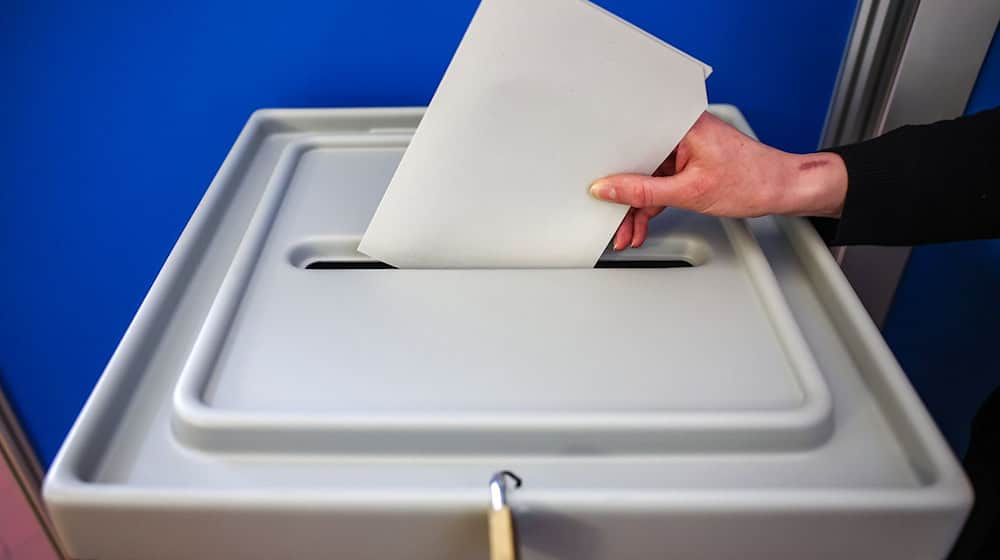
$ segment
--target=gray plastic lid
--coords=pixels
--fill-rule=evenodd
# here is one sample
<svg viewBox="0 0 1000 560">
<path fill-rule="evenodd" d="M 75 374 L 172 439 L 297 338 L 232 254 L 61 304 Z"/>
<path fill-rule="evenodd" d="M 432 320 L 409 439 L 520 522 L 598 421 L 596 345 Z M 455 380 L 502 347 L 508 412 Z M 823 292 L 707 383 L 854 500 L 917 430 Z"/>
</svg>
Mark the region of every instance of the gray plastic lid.
<svg viewBox="0 0 1000 560">
<path fill-rule="evenodd" d="M 168 259 L 45 478 L 45 502 L 71 557 L 131 560 L 139 549 L 176 558 L 256 559 L 329 557 L 331 543 L 342 557 L 430 559 L 485 557 L 486 480 L 499 469 L 512 469 L 526 480 L 514 499 L 525 558 L 620 558 L 633 557 L 770 558 L 932 559 L 945 557 L 969 510 L 972 494 L 962 470 L 826 247 L 806 222 L 768 216 L 741 224 L 675 212 L 651 223 L 652 245 L 640 251 L 605 255 L 605 260 L 688 259 L 699 266 L 687 269 L 467 271 L 413 271 L 366 269 L 305 270 L 310 262 L 358 262 L 353 249 L 421 112 L 420 108 L 262 110 L 250 119 Z M 735 106 L 712 106 L 712 112 L 753 135 Z"/>
<path fill-rule="evenodd" d="M 829 433 L 831 398 L 758 246 L 742 222 L 705 220 L 677 211 L 641 250 L 606 255 L 605 266 L 627 259 L 649 262 L 648 267 L 581 269 L 427 270 L 365 269 L 373 263 L 355 249 L 407 142 L 407 136 L 340 136 L 306 138 L 285 148 L 183 372 L 174 397 L 176 431 L 187 443 L 209 449 L 324 451 L 340 453 L 622 451 L 651 452 L 688 447 L 724 451 L 797 447 L 814 444 Z M 690 268 L 657 268 L 673 260 L 692 264 Z M 334 269 L 309 269 L 318 262 Z"/>
</svg>

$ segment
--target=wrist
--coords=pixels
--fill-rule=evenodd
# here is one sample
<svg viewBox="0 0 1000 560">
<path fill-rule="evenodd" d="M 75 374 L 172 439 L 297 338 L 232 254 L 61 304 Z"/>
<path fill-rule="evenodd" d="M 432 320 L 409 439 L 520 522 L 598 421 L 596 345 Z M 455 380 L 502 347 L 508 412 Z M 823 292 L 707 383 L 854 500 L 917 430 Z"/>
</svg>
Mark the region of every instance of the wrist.
<svg viewBox="0 0 1000 560">
<path fill-rule="evenodd" d="M 846 167 L 842 158 L 834 153 L 819 152 L 810 154 L 798 155 L 789 154 L 786 160 L 786 171 L 787 183 L 782 190 L 781 214 L 839 218 L 842 211 L 847 190 L 848 177 Z"/>
</svg>

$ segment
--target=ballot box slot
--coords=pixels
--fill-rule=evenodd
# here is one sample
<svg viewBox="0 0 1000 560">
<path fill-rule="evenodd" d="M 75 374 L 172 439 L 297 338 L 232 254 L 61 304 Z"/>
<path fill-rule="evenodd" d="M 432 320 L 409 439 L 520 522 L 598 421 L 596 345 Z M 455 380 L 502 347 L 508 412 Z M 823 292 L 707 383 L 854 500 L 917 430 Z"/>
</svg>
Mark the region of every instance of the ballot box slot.
<svg viewBox="0 0 1000 560">
<path fill-rule="evenodd" d="M 689 268 L 695 265 L 687 261 L 678 259 L 655 260 L 641 259 L 634 259 L 630 260 L 602 260 L 597 262 L 594 268 L 603 269 L 652 269 Z M 316 260 L 308 263 L 303 267 L 307 270 L 363 270 L 386 269 L 394 270 L 397 268 L 381 261 L 350 261 L 328 260 Z"/>
<path fill-rule="evenodd" d="M 371 269 L 389 269 L 394 270 L 397 268 L 386 263 L 378 261 L 315 261 L 307 264 L 304 268 L 308 270 L 351 270 L 360 269 L 364 270 Z"/>
<path fill-rule="evenodd" d="M 672 235 L 662 235 L 654 230 L 654 234 L 643 247 L 622 252 L 605 251 L 598 259 L 593 268 L 606 269 L 654 269 L 699 268 L 710 263 L 713 257 L 713 250 L 702 234 L 676 232 Z M 358 250 L 360 236 L 350 235 L 325 235 L 321 236 L 310 236 L 287 245 L 287 249 L 281 250 L 287 263 L 296 268 L 308 270 L 392 270 L 394 266 L 364 254 Z M 696 215 L 675 213 L 669 216 L 672 229 L 684 228 L 687 221 Z M 550 267 L 542 266 L 532 267 L 526 266 L 514 268 L 541 270 Z M 309 206 L 322 207 L 323 203 L 314 203 Z M 457 269 L 463 267 L 441 267 Z M 483 268 L 475 265 L 469 268 Z"/>
<path fill-rule="evenodd" d="M 630 268 L 643 269 L 676 268 L 690 268 L 694 266 L 691 262 L 678 259 L 654 260 L 633 259 L 631 260 L 601 260 L 596 263 L 594 268 L 621 269 L 632 269 Z"/>
</svg>

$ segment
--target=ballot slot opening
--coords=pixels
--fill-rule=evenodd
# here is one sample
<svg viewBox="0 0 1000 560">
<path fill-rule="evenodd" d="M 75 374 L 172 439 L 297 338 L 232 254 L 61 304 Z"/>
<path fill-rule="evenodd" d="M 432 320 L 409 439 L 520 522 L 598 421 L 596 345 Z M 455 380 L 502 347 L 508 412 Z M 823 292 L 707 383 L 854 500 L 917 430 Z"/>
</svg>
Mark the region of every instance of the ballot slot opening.
<svg viewBox="0 0 1000 560">
<path fill-rule="evenodd" d="M 594 268 L 603 269 L 656 269 L 679 268 L 692 268 L 693 264 L 684 260 L 675 259 L 663 260 L 652 260 L 634 259 L 632 260 L 603 260 L 596 263 Z M 378 261 L 315 260 L 307 263 L 302 267 L 307 270 L 372 270 L 387 269 L 396 270 L 394 266 Z"/>
<path fill-rule="evenodd" d="M 653 240 L 650 247 L 628 252 L 606 252 L 593 267 L 597 269 L 673 269 L 698 267 L 710 261 L 712 252 L 705 240 L 692 236 L 677 236 L 672 238 Z M 355 237 L 335 237 L 306 239 L 292 245 L 287 254 L 288 263 L 296 268 L 313 271 L 322 270 L 396 270 L 394 266 L 371 258 L 357 250 L 359 239 Z M 546 267 L 535 267 L 542 270 Z"/>
</svg>

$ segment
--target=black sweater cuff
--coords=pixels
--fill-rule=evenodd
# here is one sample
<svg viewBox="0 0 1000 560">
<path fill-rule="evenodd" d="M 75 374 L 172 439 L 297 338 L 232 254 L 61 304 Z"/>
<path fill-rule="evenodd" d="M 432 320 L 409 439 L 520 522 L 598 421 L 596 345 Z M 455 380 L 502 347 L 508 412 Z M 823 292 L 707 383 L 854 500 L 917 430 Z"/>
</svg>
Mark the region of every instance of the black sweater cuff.
<svg viewBox="0 0 1000 560">
<path fill-rule="evenodd" d="M 813 222 L 824 239 L 831 245 L 861 244 L 879 240 L 879 244 L 907 244 L 904 239 L 894 243 L 887 239 L 884 222 L 888 217 L 899 212 L 900 202 L 884 195 L 894 191 L 899 174 L 898 162 L 880 150 L 874 150 L 867 142 L 831 148 L 822 151 L 839 155 L 844 161 L 848 176 L 848 187 L 840 219 L 813 218 Z"/>
<path fill-rule="evenodd" d="M 874 139 L 824 150 L 839 155 L 844 161 L 848 176 L 848 187 L 840 220 L 814 220 L 818 230 L 831 245 L 871 244 L 886 245 L 911 245 L 1000 236 L 1000 113 L 999 108 L 972 116 L 920 126 L 905 126 Z"/>
</svg>

